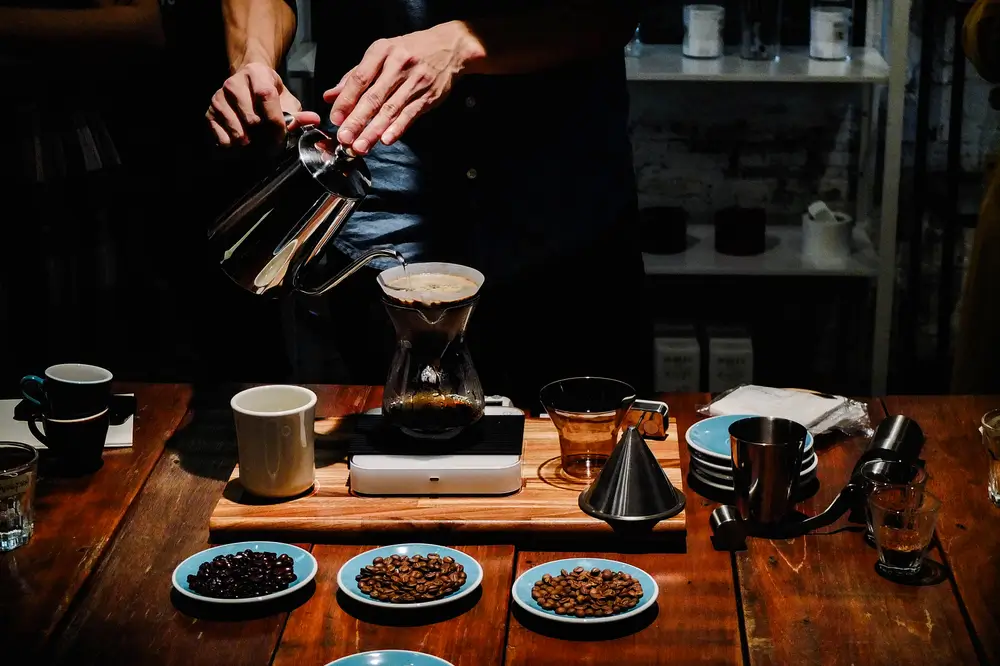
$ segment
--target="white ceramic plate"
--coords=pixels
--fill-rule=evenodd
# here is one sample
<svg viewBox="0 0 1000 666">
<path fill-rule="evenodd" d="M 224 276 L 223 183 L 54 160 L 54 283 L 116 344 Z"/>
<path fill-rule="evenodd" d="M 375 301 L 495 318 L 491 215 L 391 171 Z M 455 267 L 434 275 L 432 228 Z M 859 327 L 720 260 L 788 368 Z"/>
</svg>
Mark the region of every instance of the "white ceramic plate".
<svg viewBox="0 0 1000 666">
<path fill-rule="evenodd" d="M 202 602 L 217 604 L 241 604 L 262 602 L 290 594 L 304 586 L 315 577 L 318 567 L 316 560 L 309 552 L 290 544 L 266 541 L 247 541 L 235 543 L 226 544 L 207 549 L 188 557 L 175 568 L 172 577 L 172 585 L 183 595 Z M 190 590 L 187 580 L 188 575 L 196 575 L 201 563 L 210 561 L 220 555 L 234 554 L 248 550 L 259 552 L 274 552 L 278 555 L 287 554 L 294 561 L 294 572 L 298 578 L 287 589 L 266 595 L 255 597 L 228 599 L 203 596 Z"/>
<path fill-rule="evenodd" d="M 481 584 L 483 576 L 482 567 L 474 558 L 462 551 L 438 545 L 419 543 L 408 543 L 381 547 L 367 551 L 347 561 L 340 569 L 337 576 L 338 586 L 346 595 L 359 602 L 371 606 L 396 609 L 415 609 L 432 607 L 450 603 L 471 593 Z M 456 591 L 444 597 L 428 601 L 408 603 L 393 603 L 376 600 L 364 593 L 358 588 L 356 577 L 362 568 L 371 564 L 376 557 L 388 558 L 393 555 L 410 556 L 418 555 L 425 556 L 436 553 L 443 557 L 450 556 L 463 566 L 467 577 L 465 583 Z"/>
<path fill-rule="evenodd" d="M 574 558 L 547 562 L 536 566 L 519 576 L 512 586 L 512 595 L 516 604 L 529 613 L 553 621 L 570 624 L 596 624 L 620 621 L 634 617 L 654 604 L 658 596 L 658 585 L 650 575 L 641 569 L 618 561 L 594 558 Z M 535 583 L 545 575 L 559 575 L 562 569 L 570 571 L 577 567 L 584 567 L 587 571 L 595 568 L 622 571 L 637 579 L 643 588 L 643 595 L 640 602 L 633 608 L 616 615 L 578 618 L 574 616 L 559 615 L 552 611 L 544 609 L 530 596 Z"/>
</svg>

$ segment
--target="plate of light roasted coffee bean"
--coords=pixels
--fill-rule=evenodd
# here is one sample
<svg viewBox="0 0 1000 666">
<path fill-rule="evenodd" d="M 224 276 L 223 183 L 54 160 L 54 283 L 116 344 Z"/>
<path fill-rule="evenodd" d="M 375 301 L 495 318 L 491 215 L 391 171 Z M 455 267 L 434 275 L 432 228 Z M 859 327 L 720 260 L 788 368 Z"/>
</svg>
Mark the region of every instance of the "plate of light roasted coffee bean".
<svg viewBox="0 0 1000 666">
<path fill-rule="evenodd" d="M 337 578 L 339 588 L 351 598 L 364 604 L 387 608 L 424 608 L 452 602 L 473 592 L 482 582 L 483 572 L 479 563 L 469 555 L 459 550 L 431 544 L 413 543 L 387 546 L 367 551 L 347 561 L 340 569 Z"/>
<path fill-rule="evenodd" d="M 290 544 L 266 541 L 248 541 L 217 546 L 192 555 L 177 566 L 172 575 L 172 584 L 182 595 L 208 603 L 235 604 L 259 602 L 287 595 L 302 587 L 314 578 L 318 568 L 316 560 L 309 552 Z"/>
<path fill-rule="evenodd" d="M 650 607 L 657 599 L 658 587 L 654 579 L 641 569 L 618 561 L 593 558 L 574 558 L 548 562 L 534 567 L 519 576 L 512 587 L 513 600 L 528 613 L 560 622 L 586 624 L 614 622 L 635 616 Z"/>
</svg>

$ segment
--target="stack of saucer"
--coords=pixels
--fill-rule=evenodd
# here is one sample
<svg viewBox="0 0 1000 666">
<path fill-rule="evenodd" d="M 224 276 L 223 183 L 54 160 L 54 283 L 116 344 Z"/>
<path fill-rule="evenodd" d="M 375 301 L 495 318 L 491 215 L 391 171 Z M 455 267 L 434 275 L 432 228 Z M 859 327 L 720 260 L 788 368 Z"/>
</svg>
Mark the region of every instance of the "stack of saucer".
<svg viewBox="0 0 1000 666">
<path fill-rule="evenodd" d="M 734 488 L 729 427 L 733 422 L 747 417 L 747 415 L 725 415 L 705 419 L 695 424 L 687 431 L 686 436 L 690 454 L 690 473 L 699 481 L 712 488 L 722 491 L 733 492 Z M 800 473 L 799 488 L 815 480 L 818 461 L 814 448 L 813 436 L 807 433 L 804 456 Z"/>
</svg>

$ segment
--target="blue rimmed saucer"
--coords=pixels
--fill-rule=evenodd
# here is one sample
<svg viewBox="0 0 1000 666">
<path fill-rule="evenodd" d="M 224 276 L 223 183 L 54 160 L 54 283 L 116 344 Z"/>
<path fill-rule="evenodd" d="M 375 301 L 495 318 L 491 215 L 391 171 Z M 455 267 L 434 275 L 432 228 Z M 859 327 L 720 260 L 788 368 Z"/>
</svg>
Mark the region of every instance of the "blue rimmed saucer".
<svg viewBox="0 0 1000 666">
<path fill-rule="evenodd" d="M 288 595 L 303 587 L 315 577 L 319 566 L 311 553 L 296 546 L 279 542 L 263 541 L 246 541 L 221 545 L 201 551 L 187 558 L 176 567 L 172 576 L 172 584 L 177 591 L 186 596 L 202 602 L 217 604 L 242 604 L 262 602 Z M 257 552 L 273 552 L 277 555 L 287 555 L 293 560 L 296 579 L 288 588 L 266 595 L 233 599 L 209 597 L 193 592 L 188 584 L 188 576 L 197 574 L 199 566 L 204 562 L 209 562 L 217 556 L 235 554 L 246 550 Z"/>
<path fill-rule="evenodd" d="M 451 663 L 433 655 L 407 650 L 374 650 L 347 656 L 329 663 L 325 666 L 454 666 Z"/>
<path fill-rule="evenodd" d="M 658 585 L 650 575 L 637 567 L 618 561 L 594 558 L 572 558 L 543 563 L 530 569 L 517 578 L 512 587 L 512 595 L 516 604 L 529 613 L 546 619 L 569 624 L 595 624 L 622 621 L 636 616 L 649 608 L 655 603 L 658 596 Z M 599 617 L 578 617 L 558 614 L 554 611 L 543 609 L 531 595 L 535 583 L 545 575 L 558 576 L 562 570 L 571 571 L 577 567 L 583 567 L 587 572 L 595 568 L 627 573 L 639 582 L 643 590 L 643 596 L 636 606 L 619 614 Z"/>
<path fill-rule="evenodd" d="M 462 551 L 438 545 L 422 543 L 408 543 L 380 547 L 365 552 L 350 559 L 342 566 L 337 575 L 338 587 L 349 597 L 361 603 L 381 608 L 402 609 L 416 609 L 432 607 L 452 602 L 470 594 L 481 584 L 483 577 L 482 567 L 474 558 Z M 357 584 L 356 577 L 365 566 L 371 565 L 374 559 L 379 557 L 386 559 L 393 555 L 410 556 L 418 555 L 426 556 L 435 552 L 442 557 L 451 556 L 458 564 L 462 565 L 466 574 L 466 581 L 459 589 L 446 596 L 428 601 L 405 603 L 394 603 L 375 600 L 360 590 Z"/>
<path fill-rule="evenodd" d="M 754 415 L 721 415 L 702 420 L 691 426 L 684 436 L 692 453 L 717 465 L 724 465 L 731 469 L 732 456 L 729 432 L 730 425 L 739 420 L 752 417 Z M 804 456 L 807 460 L 813 448 L 814 442 L 812 434 L 807 432 L 805 441 Z"/>
</svg>

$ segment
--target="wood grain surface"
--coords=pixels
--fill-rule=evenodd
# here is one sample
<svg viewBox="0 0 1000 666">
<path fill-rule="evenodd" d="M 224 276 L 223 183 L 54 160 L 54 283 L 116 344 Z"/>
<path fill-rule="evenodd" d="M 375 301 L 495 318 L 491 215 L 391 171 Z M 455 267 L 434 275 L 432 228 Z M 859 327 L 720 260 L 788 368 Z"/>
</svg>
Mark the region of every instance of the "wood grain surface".
<svg viewBox="0 0 1000 666">
<path fill-rule="evenodd" d="M 509 665 L 560 664 L 617 665 L 626 664 L 736 664 L 741 662 L 740 634 L 730 554 L 713 550 L 709 539 L 708 516 L 716 504 L 687 488 L 687 553 L 616 552 L 612 551 L 580 553 L 521 551 L 518 556 L 517 575 L 543 562 L 577 556 L 589 556 L 616 559 L 641 568 L 654 577 L 659 587 L 658 606 L 633 620 L 580 630 L 575 627 L 569 630 L 516 610 L 512 610 L 505 663 Z M 706 395 L 677 395 L 665 399 L 677 420 L 676 430 L 683 434 L 696 419 L 695 407 L 707 401 Z M 687 446 L 681 435 L 681 465 L 686 474 L 688 467 Z"/>
<path fill-rule="evenodd" d="M 187 410 L 190 390 L 182 385 L 138 385 L 116 384 L 115 391 L 136 394 L 137 409 L 132 447 L 105 451 L 103 466 L 96 473 L 76 478 L 40 478 L 35 503 L 35 531 L 29 543 L 14 551 L 0 555 L 0 634 L 5 645 L 16 645 L 27 656 L 39 648 L 64 616 L 73 599 L 105 551 L 128 508 L 139 492 L 163 451 L 164 443 L 178 426 Z"/>
<path fill-rule="evenodd" d="M 746 552 L 736 554 L 750 664 L 972 664 L 977 660 L 957 601 L 946 575 L 923 585 L 906 585 L 884 579 L 875 572 L 876 551 L 865 543 L 861 525 L 838 531 L 839 527 L 851 525 L 845 519 L 820 533 L 786 541 L 751 539 Z M 798 505 L 798 509 L 809 515 L 822 511 L 845 484 L 864 446 L 864 439 L 817 441 L 821 487 L 813 498 Z M 880 401 L 870 401 L 869 410 L 874 426 L 884 415 Z M 935 549 L 929 556 L 940 564 L 941 556 Z"/>
<path fill-rule="evenodd" d="M 608 523 L 587 515 L 578 506 L 578 496 L 588 485 L 565 475 L 559 464 L 559 441 L 555 428 L 548 419 L 526 419 L 522 472 L 524 483 L 521 491 L 512 495 L 493 497 L 363 497 L 350 493 L 347 462 L 339 450 L 331 457 L 324 457 L 322 446 L 317 454 L 316 491 L 304 497 L 277 503 L 256 503 L 239 489 L 222 497 L 211 518 L 212 532 L 265 532 L 271 534 L 292 533 L 309 540 L 340 542 L 372 536 L 382 539 L 395 535 L 427 532 L 459 539 L 465 534 L 485 535 L 511 543 L 522 536 L 536 534 L 565 537 L 614 536 Z M 679 460 L 676 421 L 671 419 L 667 440 L 647 440 L 674 486 L 683 489 Z M 685 516 L 683 512 L 657 524 L 654 531 L 665 533 L 684 532 Z M 238 472 L 233 471 L 232 488 L 238 488 Z"/>
<path fill-rule="evenodd" d="M 172 591 L 170 579 L 173 569 L 186 557 L 208 547 L 208 518 L 236 463 L 237 453 L 231 434 L 233 423 L 227 403 L 216 409 L 195 409 L 191 420 L 168 445 L 166 453 L 156 467 L 117 540 L 94 575 L 90 585 L 52 649 L 51 663 L 135 664 L 144 663 L 195 665 L 269 664 L 288 611 L 306 599 L 314 586 L 308 585 L 303 593 L 285 597 L 272 604 L 226 607 L 222 611 L 190 601 Z M 332 387 L 321 392 L 317 412 L 356 411 L 367 400 L 367 387 Z"/>
<path fill-rule="evenodd" d="M 424 610 L 408 610 L 404 608 L 385 610 L 365 606 L 338 592 L 337 573 L 345 561 L 371 548 L 367 546 L 316 545 L 313 551 L 319 564 L 315 593 L 308 603 L 292 612 L 286 625 L 274 662 L 275 666 L 322 665 L 349 654 L 380 649 L 407 649 L 438 656 L 457 666 L 498 666 L 502 663 L 510 589 L 515 556 L 513 547 L 500 545 L 458 546 L 479 562 L 484 572 L 481 590 L 452 603 Z"/>
<path fill-rule="evenodd" d="M 927 438 L 923 454 L 929 474 L 928 489 L 943 501 L 936 529 L 937 537 L 974 631 L 974 636 L 984 664 L 1000 664 L 1000 509 L 990 502 L 987 495 L 988 454 L 978 431 L 983 414 L 1000 406 L 1000 397 L 921 397 L 890 397 L 884 401 L 889 414 L 903 414 L 915 419 L 922 427 Z"/>
</svg>

